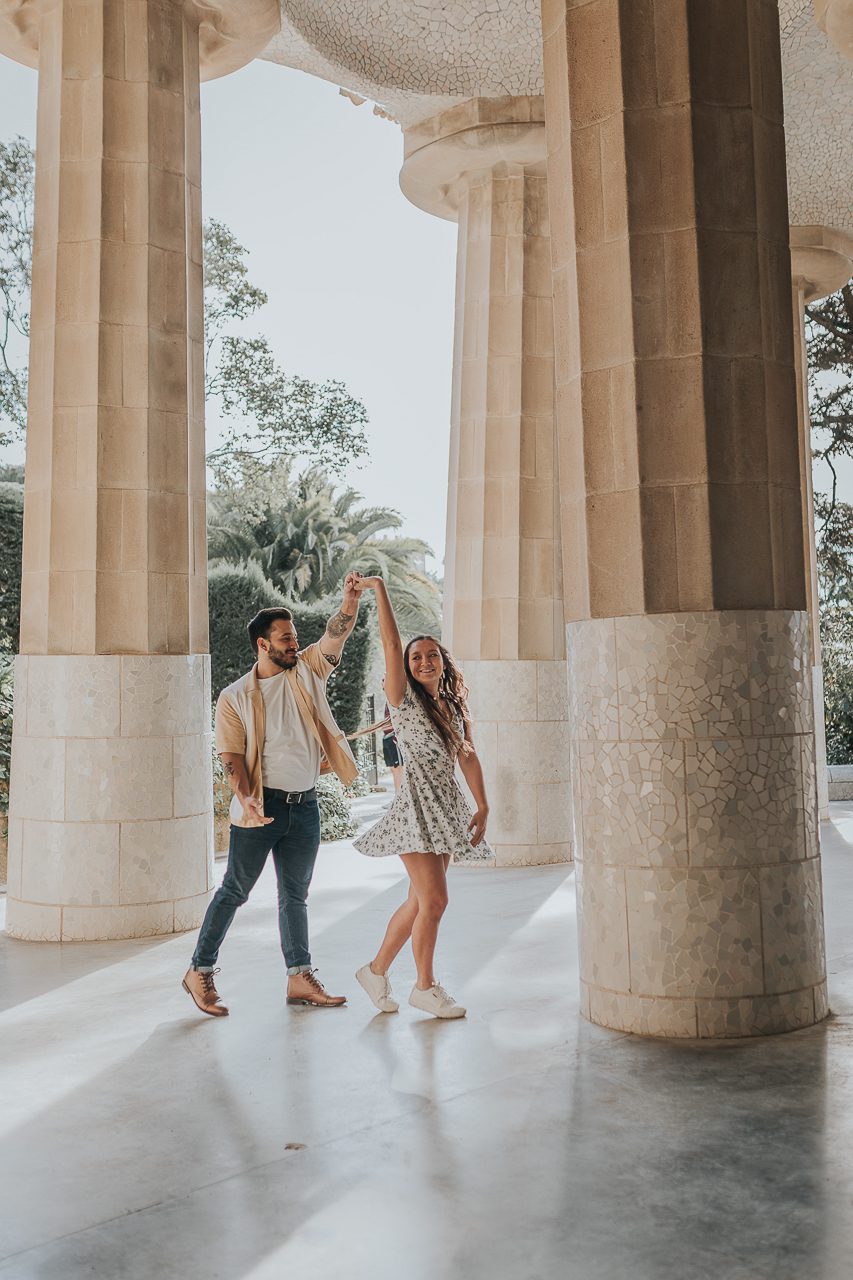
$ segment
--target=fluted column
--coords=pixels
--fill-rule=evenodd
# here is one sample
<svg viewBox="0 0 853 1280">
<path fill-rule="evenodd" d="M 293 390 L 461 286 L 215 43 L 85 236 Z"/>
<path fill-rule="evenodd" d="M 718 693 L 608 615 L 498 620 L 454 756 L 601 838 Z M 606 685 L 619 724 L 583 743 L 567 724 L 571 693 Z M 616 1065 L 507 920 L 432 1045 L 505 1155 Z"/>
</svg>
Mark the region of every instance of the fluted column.
<svg viewBox="0 0 853 1280">
<path fill-rule="evenodd" d="M 206 47 L 214 75 L 238 61 L 231 5 L 193 7 L 176 0 L 46 0 L 28 5 L 4 3 L 0 12 L 0 49 L 40 67 L 20 653 L 16 662 L 7 930 L 18 938 L 59 940 L 114 938 L 172 932 L 197 925 L 205 908 L 212 874 L 210 691 L 207 623 L 199 55 Z M 253 55 L 261 28 L 278 18 L 271 2 L 247 5 L 244 60 Z"/>
<path fill-rule="evenodd" d="M 823 679 L 821 656 L 820 625 L 812 467 L 811 425 L 809 413 L 808 358 L 805 324 L 805 307 L 811 302 L 826 297 L 847 283 L 853 273 L 853 236 L 829 228 L 793 226 L 791 230 L 791 249 L 793 290 L 794 344 L 801 465 L 801 480 L 806 561 L 816 748 L 816 772 L 819 821 L 829 820 L 829 799 Z"/>
<path fill-rule="evenodd" d="M 806 1026 L 826 1015 L 820 868 L 816 836 L 814 738 L 791 298 L 778 6 L 768 0 L 706 6 L 679 0 L 544 0 L 545 79 L 558 383 L 557 401 L 583 1009 L 592 1020 L 616 1029 L 668 1036 L 754 1035 Z"/>
<path fill-rule="evenodd" d="M 441 216 L 457 219 L 459 228 L 445 589 L 444 640 L 464 666 L 492 807 L 490 833 L 499 865 L 561 862 L 571 859 L 570 809 L 565 736 L 565 671 L 553 405 L 554 369 L 550 245 L 542 99 L 473 100 L 407 132 L 401 187 L 413 202 Z"/>
</svg>

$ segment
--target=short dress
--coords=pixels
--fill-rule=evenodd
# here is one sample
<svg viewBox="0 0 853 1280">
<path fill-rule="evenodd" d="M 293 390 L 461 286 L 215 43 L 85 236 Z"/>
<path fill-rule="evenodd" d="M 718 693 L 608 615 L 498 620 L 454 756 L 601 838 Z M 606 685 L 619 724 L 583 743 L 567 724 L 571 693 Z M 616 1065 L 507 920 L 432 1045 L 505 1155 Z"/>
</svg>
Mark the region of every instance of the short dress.
<svg viewBox="0 0 853 1280">
<path fill-rule="evenodd" d="M 484 838 L 476 847 L 471 844 L 467 829 L 473 813 L 454 777 L 454 763 L 439 734 L 411 689 L 407 688 L 400 707 L 389 707 L 404 766 L 402 785 L 386 814 L 372 827 L 352 843 L 365 856 L 379 857 L 414 852 L 450 854 L 454 862 L 465 863 L 493 861 L 495 854 Z M 461 718 L 456 727 L 462 736 Z"/>
</svg>

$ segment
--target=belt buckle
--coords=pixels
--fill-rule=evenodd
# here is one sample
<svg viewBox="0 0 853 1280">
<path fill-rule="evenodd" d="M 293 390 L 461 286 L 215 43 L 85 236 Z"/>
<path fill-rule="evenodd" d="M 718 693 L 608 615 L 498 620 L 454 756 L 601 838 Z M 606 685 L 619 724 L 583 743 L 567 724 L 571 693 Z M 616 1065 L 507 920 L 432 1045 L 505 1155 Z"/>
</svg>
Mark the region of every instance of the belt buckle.
<svg viewBox="0 0 853 1280">
<path fill-rule="evenodd" d="M 301 804 L 304 793 L 290 792 L 286 792 L 286 803 L 291 804 Z"/>
</svg>

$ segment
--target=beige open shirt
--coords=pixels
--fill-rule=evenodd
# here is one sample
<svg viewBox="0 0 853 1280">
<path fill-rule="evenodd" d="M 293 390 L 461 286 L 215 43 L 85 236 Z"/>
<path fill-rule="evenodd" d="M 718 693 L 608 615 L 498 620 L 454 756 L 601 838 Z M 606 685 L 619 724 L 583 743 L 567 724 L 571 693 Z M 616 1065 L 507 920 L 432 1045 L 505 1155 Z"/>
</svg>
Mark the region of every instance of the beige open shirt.
<svg viewBox="0 0 853 1280">
<path fill-rule="evenodd" d="M 217 701 L 215 717 L 215 740 L 217 753 L 227 752 L 244 756 L 251 794 L 260 800 L 263 813 L 263 784 L 261 766 L 265 736 L 265 709 L 255 665 L 248 673 L 222 691 Z M 358 774 L 355 759 L 344 735 L 335 722 L 327 701 L 326 682 L 332 670 L 316 642 L 298 653 L 296 667 L 286 671 L 286 677 L 296 699 L 298 709 L 309 730 L 317 740 L 332 769 L 345 784 L 351 783 Z M 230 817 L 232 824 L 241 827 L 260 825 L 245 819 L 242 805 L 236 795 L 231 800 Z"/>
</svg>

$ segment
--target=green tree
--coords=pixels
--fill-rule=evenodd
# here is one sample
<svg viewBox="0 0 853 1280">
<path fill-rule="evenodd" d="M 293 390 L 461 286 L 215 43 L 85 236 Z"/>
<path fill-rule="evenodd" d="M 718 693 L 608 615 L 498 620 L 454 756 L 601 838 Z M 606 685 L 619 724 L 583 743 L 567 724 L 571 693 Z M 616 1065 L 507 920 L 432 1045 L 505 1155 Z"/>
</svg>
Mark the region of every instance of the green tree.
<svg viewBox="0 0 853 1280">
<path fill-rule="evenodd" d="M 312 467 L 294 478 L 287 467 L 282 466 L 261 476 L 251 468 L 244 486 L 236 485 L 211 495 L 209 509 L 209 555 L 212 561 L 258 562 L 266 578 L 290 599 L 308 602 L 324 599 L 337 591 L 348 570 L 382 574 L 389 586 L 402 630 L 410 635 L 423 631 L 438 632 L 441 624 L 440 585 L 425 571 L 424 560 L 430 549 L 424 541 L 394 534 L 402 522 L 398 513 L 390 508 L 362 506 L 362 496 L 352 488 L 338 488 L 321 467 Z"/>
<path fill-rule="evenodd" d="M 26 423 L 27 385 L 27 354 L 31 284 L 31 250 L 34 185 L 34 158 L 32 149 L 24 138 L 16 137 L 8 144 L 0 142 L 0 305 L 2 312 L 0 319 L 0 446 L 22 437 Z"/>
<path fill-rule="evenodd" d="M 825 463 L 830 473 L 831 487 L 829 493 L 815 493 L 816 539 L 821 600 L 828 604 L 853 604 L 853 507 L 839 498 L 838 461 L 843 458 L 853 458 L 853 286 L 852 282 L 833 295 L 806 308 L 806 318 L 809 370 L 809 401 L 814 459 Z"/>
<path fill-rule="evenodd" d="M 368 453 L 364 429 L 367 417 L 363 404 L 352 397 L 343 384 L 333 380 L 317 383 L 283 371 L 266 336 L 240 336 L 227 331 L 229 326 L 246 320 L 266 304 L 268 295 L 249 281 L 245 250 L 225 224 L 209 219 L 204 228 L 206 397 L 218 406 L 226 428 L 223 440 L 207 457 L 218 484 L 234 483 L 251 463 L 269 465 L 279 459 L 302 455 L 319 459 L 332 471 L 342 471 L 350 462 Z"/>
<path fill-rule="evenodd" d="M 853 533 L 853 506 L 839 498 L 839 460 L 853 457 L 853 288 L 850 283 L 835 294 L 806 308 L 809 367 L 809 401 L 814 459 L 825 462 L 832 480 L 829 493 L 815 492 L 816 542 L 820 604 L 820 630 L 823 670 L 827 755 L 829 764 L 853 763 Z"/>
<path fill-rule="evenodd" d="M 266 293 L 249 280 L 245 249 L 226 225 L 211 219 L 204 225 L 205 397 L 217 410 L 223 425 L 222 439 L 207 460 L 218 480 L 240 473 L 244 460 L 256 460 L 267 465 L 281 457 L 303 456 L 322 461 L 335 472 L 368 453 L 364 430 L 367 410 L 339 381 L 314 382 L 282 369 L 266 336 L 245 336 L 233 330 L 258 312 L 268 301 Z M 33 149 L 26 139 L 18 137 L 0 147 L 0 446 L 22 437 L 26 427 L 27 377 L 35 162 Z"/>
</svg>

